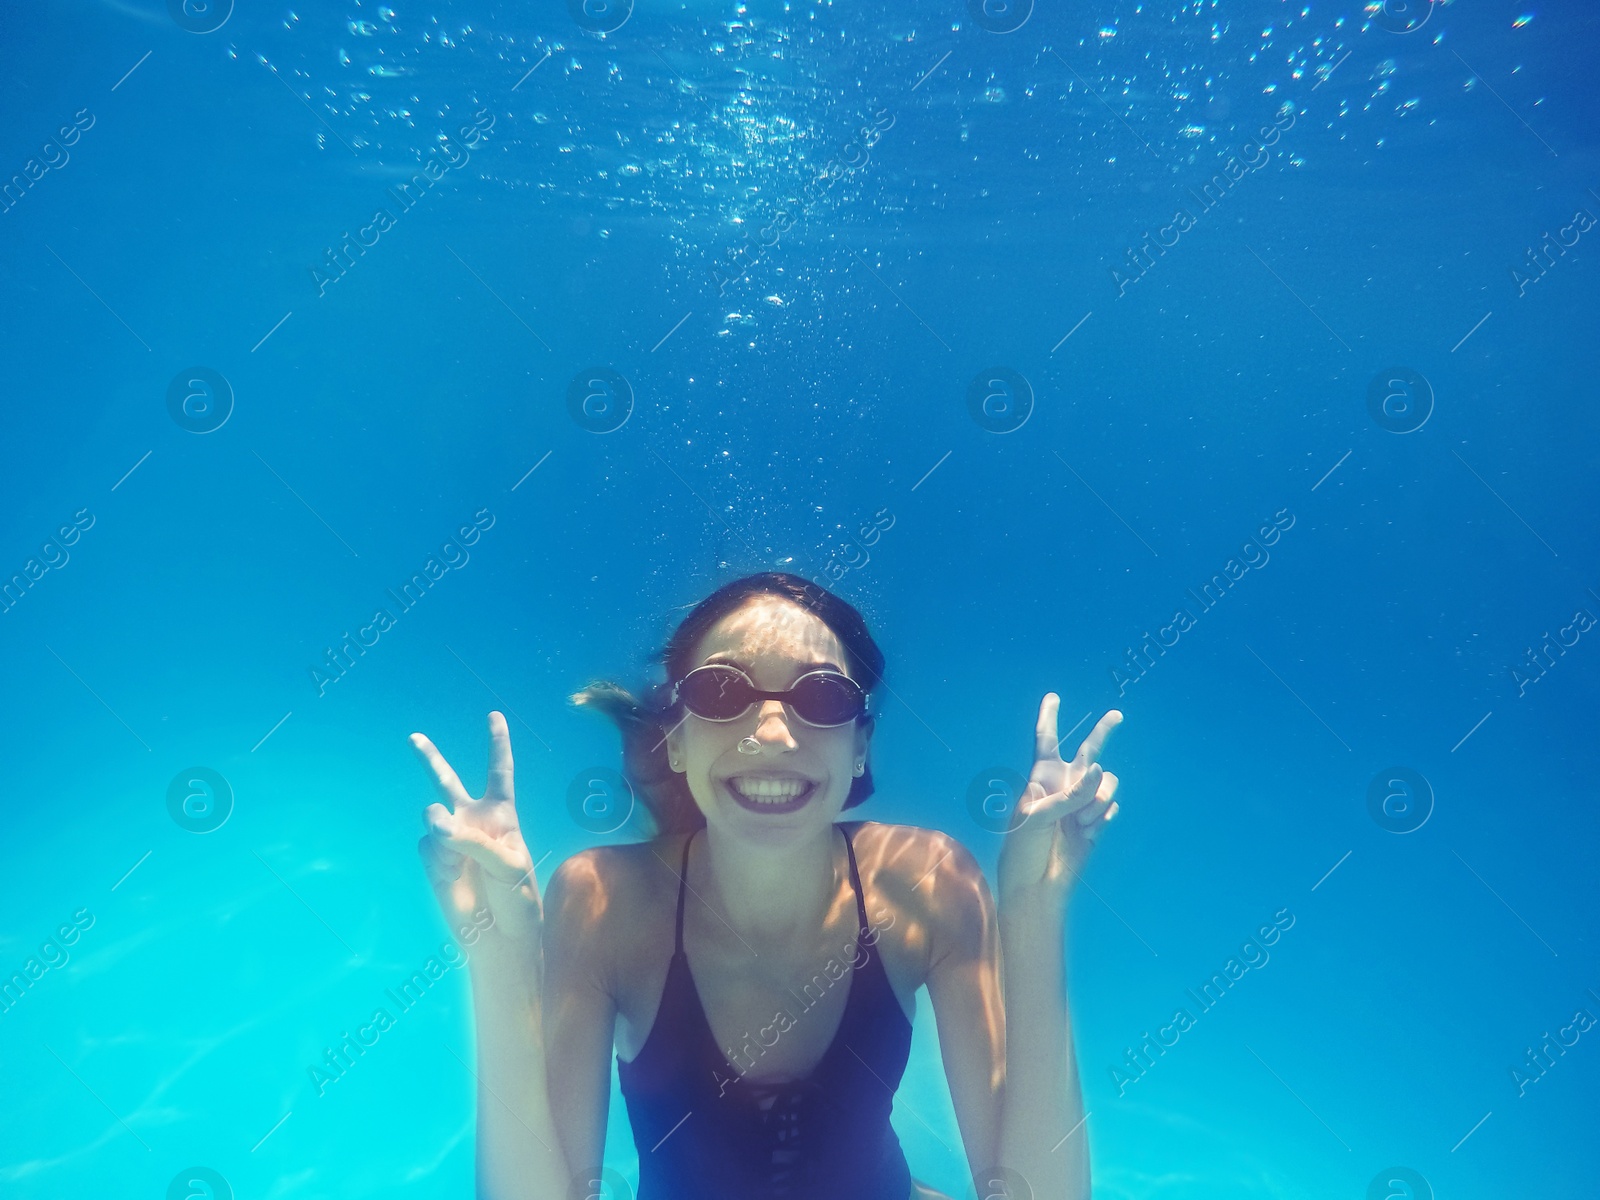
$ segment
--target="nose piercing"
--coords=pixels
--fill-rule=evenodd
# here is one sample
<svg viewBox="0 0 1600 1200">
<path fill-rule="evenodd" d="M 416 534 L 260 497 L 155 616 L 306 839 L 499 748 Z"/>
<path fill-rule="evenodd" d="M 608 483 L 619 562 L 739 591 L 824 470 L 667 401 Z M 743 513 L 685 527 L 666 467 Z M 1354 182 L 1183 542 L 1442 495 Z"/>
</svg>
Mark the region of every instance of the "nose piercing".
<svg viewBox="0 0 1600 1200">
<path fill-rule="evenodd" d="M 740 741 L 737 746 L 738 753 L 746 754 L 756 754 L 760 752 L 760 743 L 752 736 L 747 736 Z"/>
</svg>

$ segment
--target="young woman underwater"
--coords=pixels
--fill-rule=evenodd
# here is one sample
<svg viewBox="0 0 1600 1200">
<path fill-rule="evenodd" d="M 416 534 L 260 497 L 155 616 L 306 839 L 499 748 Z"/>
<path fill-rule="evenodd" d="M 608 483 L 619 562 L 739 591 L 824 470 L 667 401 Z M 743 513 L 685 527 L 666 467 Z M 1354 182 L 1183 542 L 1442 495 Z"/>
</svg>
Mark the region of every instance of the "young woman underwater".
<svg viewBox="0 0 1600 1200">
<path fill-rule="evenodd" d="M 798 576 L 764 572 L 715 590 L 680 624 L 663 653 L 667 682 L 642 703 L 614 684 L 593 684 L 572 699 L 608 714 L 623 732 L 625 774 L 656 822 L 651 842 L 584 849 L 552 871 L 543 901 L 514 807 L 512 755 L 504 716 L 490 712 L 487 790 L 475 800 L 426 736 L 411 735 L 444 800 L 426 807 L 420 851 L 441 907 L 453 927 L 486 906 L 495 918 L 470 957 L 478 1062 L 477 1194 L 484 1200 L 562 1200 L 612 1195 L 602 1173 L 613 1052 L 640 1162 L 639 1200 L 923 1200 L 941 1195 L 915 1181 L 888 1118 L 909 1050 L 915 993 L 926 984 L 933 1004 L 943 1065 L 976 1194 L 1018 1200 L 1087 1200 L 1090 1158 L 1065 980 L 1066 926 L 1071 889 L 1115 805 L 1116 777 L 1095 762 L 1121 712 L 1105 713 L 1069 762 L 1058 751 L 1056 694 L 1043 697 L 1035 729 L 1035 764 L 999 853 L 995 895 L 972 854 L 950 835 L 918 827 L 839 819 L 871 795 L 869 696 L 885 663 L 856 608 Z"/>
</svg>

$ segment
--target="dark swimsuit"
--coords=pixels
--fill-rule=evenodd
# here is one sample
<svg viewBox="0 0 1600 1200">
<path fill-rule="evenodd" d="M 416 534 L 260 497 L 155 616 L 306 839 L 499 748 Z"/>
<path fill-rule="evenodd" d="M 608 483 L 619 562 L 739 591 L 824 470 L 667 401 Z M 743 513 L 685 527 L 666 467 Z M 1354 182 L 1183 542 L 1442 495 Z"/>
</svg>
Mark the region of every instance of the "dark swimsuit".
<svg viewBox="0 0 1600 1200">
<path fill-rule="evenodd" d="M 678 895 L 675 949 L 653 1027 L 635 1059 L 616 1063 L 640 1161 L 639 1200 L 902 1200 L 912 1192 L 908 1165 L 890 1120 L 892 1101 L 907 1062 L 913 1028 L 892 989 L 874 944 L 881 933 L 869 924 L 849 828 L 842 824 L 859 918 L 858 939 L 840 947 L 827 966 L 819 962 L 812 986 L 784 1007 L 787 1020 L 752 1030 L 735 1051 L 742 1059 L 758 1058 L 792 1022 L 804 1021 L 823 988 L 848 986 L 846 1008 L 832 1043 L 807 1078 L 775 1085 L 746 1081 L 720 1050 L 706 1017 L 683 947 L 684 887 L 690 838 L 685 840 Z"/>
</svg>

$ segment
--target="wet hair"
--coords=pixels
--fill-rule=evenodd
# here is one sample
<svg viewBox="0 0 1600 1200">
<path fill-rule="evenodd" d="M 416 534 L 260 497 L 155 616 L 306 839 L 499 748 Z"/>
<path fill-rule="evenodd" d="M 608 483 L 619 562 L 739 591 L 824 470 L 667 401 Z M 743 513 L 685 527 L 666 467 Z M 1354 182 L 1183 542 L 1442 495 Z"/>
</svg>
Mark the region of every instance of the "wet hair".
<svg viewBox="0 0 1600 1200">
<path fill-rule="evenodd" d="M 595 681 L 569 698 L 573 704 L 596 709 L 615 722 L 622 736 L 623 774 L 653 820 L 657 835 L 690 831 L 706 824 L 683 775 L 671 769 L 665 735 L 681 716 L 672 702 L 672 685 L 695 667 L 699 643 L 714 624 L 755 597 L 770 595 L 793 602 L 821 619 L 845 646 L 846 666 L 862 689 L 871 692 L 881 680 L 886 662 L 857 608 L 811 581 L 786 572 L 763 572 L 732 580 L 701 600 L 676 628 L 659 657 L 667 681 L 650 687 L 642 700 L 612 681 Z M 870 764 L 860 776 L 854 777 L 844 808 L 858 806 L 875 792 Z"/>
</svg>

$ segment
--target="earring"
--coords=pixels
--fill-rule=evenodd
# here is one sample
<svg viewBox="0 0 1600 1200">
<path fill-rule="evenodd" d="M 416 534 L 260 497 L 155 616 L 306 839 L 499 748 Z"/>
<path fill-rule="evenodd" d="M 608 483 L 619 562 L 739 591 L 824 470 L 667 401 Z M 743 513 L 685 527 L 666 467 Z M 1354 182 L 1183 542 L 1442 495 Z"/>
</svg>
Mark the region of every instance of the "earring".
<svg viewBox="0 0 1600 1200">
<path fill-rule="evenodd" d="M 853 774 L 858 777 L 864 775 L 864 762 L 856 762 Z"/>
</svg>

